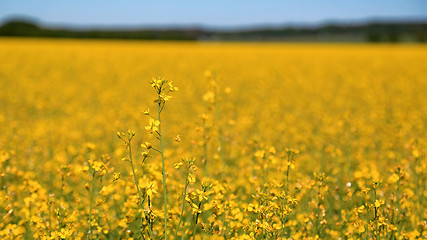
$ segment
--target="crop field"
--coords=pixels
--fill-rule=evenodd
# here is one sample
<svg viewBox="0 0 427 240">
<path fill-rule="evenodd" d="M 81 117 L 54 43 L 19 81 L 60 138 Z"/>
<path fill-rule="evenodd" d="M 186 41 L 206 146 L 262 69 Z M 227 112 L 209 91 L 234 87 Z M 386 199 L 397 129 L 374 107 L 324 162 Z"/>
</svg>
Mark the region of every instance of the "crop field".
<svg viewBox="0 0 427 240">
<path fill-rule="evenodd" d="M 19 39 L 2 38 L 0 46 L 0 239 L 323 239 L 427 239 L 427 45 L 405 45 L 238 43 L 213 43 Z"/>
</svg>

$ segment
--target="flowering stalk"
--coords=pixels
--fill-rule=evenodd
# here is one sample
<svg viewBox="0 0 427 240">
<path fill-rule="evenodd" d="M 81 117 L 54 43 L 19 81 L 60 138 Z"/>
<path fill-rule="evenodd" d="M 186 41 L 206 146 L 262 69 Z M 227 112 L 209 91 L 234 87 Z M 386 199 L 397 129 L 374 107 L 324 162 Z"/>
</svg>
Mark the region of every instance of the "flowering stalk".
<svg viewBox="0 0 427 240">
<path fill-rule="evenodd" d="M 92 229 L 92 217 L 93 203 L 93 199 L 95 183 L 95 176 L 96 172 L 94 169 L 92 176 L 90 191 L 90 199 L 89 214 L 88 225 L 89 223 L 88 237 L 86 238 L 91 239 Z"/>
<path fill-rule="evenodd" d="M 162 180 L 163 184 L 164 206 L 164 239 L 168 239 L 167 236 L 167 214 L 168 210 L 167 205 L 167 199 L 166 176 L 164 154 L 164 149 L 163 138 L 161 128 L 162 124 L 161 119 L 161 113 L 165 105 L 165 102 L 169 100 L 172 97 L 167 95 L 168 93 L 179 90 L 178 88 L 173 86 L 172 83 L 162 78 L 152 79 L 151 85 L 155 90 L 157 94 L 157 99 L 154 101 L 157 105 L 157 119 L 150 119 L 149 126 L 144 127 L 159 140 L 162 165 L 162 174 L 163 178 Z M 148 110 L 145 114 L 150 116 Z"/>
<path fill-rule="evenodd" d="M 91 185 L 87 184 L 86 187 L 90 192 L 90 201 L 89 212 L 89 216 L 88 220 L 89 228 L 87 235 L 87 239 L 90 239 L 92 235 L 92 219 L 93 201 L 95 190 L 95 184 L 96 176 L 100 178 L 104 176 L 107 172 L 107 167 L 104 163 L 103 161 L 89 159 L 88 161 L 88 165 L 84 166 L 83 170 L 86 171 L 92 170 L 91 177 L 92 175 L 91 181 Z M 59 230 L 60 228 L 61 230 L 62 226 L 61 220 L 59 222 Z"/>
<path fill-rule="evenodd" d="M 188 170 L 187 168 L 187 174 L 185 186 L 183 194 L 182 204 L 181 209 L 180 219 L 178 225 L 178 226 L 175 233 L 174 239 L 176 239 L 177 235 L 177 234 L 179 231 L 181 223 L 183 218 L 184 212 L 185 199 L 187 192 L 187 188 L 189 184 L 188 177 L 189 168 Z"/>
<path fill-rule="evenodd" d="M 381 206 L 380 201 L 377 200 L 377 188 L 379 184 L 380 183 L 376 180 L 374 180 L 373 183 L 374 202 L 374 221 L 375 225 L 374 234 L 376 240 L 378 240 L 380 236 L 380 233 L 378 225 L 379 210 L 380 204 Z"/>
<path fill-rule="evenodd" d="M 186 169 L 185 178 L 185 184 L 184 191 L 182 195 L 183 199 L 182 200 L 181 210 L 180 219 L 178 225 L 178 226 L 175 232 L 174 239 L 176 239 L 180 228 L 180 226 L 184 216 L 184 209 L 187 193 L 187 189 L 190 183 L 194 183 L 196 181 L 195 180 L 194 176 L 190 174 L 190 170 L 192 169 L 195 170 L 196 168 L 194 165 L 194 158 L 192 159 L 182 159 L 182 161 L 176 164 L 175 163 L 175 168 L 177 168 L 177 170 L 180 166 L 185 165 Z"/>
<path fill-rule="evenodd" d="M 134 179 L 134 182 L 136 186 L 138 195 L 139 196 L 140 204 L 142 212 L 144 212 L 143 206 L 144 204 L 146 195 L 142 196 L 136 175 L 135 168 L 133 162 L 131 143 L 132 140 L 136 133 L 130 130 L 129 129 L 128 134 L 126 138 L 124 133 L 117 132 L 117 136 L 125 143 L 128 149 L 128 158 L 124 158 L 123 160 L 125 160 L 129 161 L 131 166 Z M 151 226 L 150 225 L 148 229 L 150 235 L 153 240 L 154 238 L 153 234 L 151 230 Z M 143 155 L 144 158 L 143 163 L 147 157 L 147 155 Z M 141 222 L 143 222 L 143 215 L 141 218 Z"/>
</svg>

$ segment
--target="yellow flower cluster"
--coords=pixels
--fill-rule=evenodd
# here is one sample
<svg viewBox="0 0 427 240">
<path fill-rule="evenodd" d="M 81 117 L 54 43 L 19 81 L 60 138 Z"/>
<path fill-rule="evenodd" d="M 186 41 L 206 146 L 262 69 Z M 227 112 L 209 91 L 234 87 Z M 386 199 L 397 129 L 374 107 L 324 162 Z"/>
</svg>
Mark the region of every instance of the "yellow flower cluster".
<svg viewBox="0 0 427 240">
<path fill-rule="evenodd" d="M 0 39 L 0 57 L 7 60 L 0 65 L 0 218 L 0 239 L 316 239 L 427 239 L 427 174 L 427 139 L 425 135 L 427 114 L 427 49 L 425 45 L 287 44 L 234 43 L 216 44 L 142 42 L 18 39 Z M 173 82 L 162 78 L 149 79 L 160 74 L 180 84 L 179 94 L 172 96 L 178 89 Z"/>
</svg>

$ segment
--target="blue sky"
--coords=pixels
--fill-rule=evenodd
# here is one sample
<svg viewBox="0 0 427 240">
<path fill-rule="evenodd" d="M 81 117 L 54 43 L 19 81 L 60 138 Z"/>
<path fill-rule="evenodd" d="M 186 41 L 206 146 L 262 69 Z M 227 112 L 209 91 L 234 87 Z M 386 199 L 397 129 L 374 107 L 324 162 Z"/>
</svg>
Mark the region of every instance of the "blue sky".
<svg viewBox="0 0 427 240">
<path fill-rule="evenodd" d="M 294 0 L 268 0 L 264 1 L 230 0 L 203 1 L 199 0 L 172 0 L 156 1 L 134 0 L 0 0 L 0 24 L 11 17 L 22 16 L 30 17 L 44 24 L 57 25 L 64 25 L 81 27 L 100 26 L 135 26 L 188 25 L 201 25 L 215 27 L 237 27 L 270 24 L 319 24 L 332 21 L 337 22 L 343 21 L 348 22 L 376 19 L 422 19 L 427 20 L 427 0 Z"/>
</svg>

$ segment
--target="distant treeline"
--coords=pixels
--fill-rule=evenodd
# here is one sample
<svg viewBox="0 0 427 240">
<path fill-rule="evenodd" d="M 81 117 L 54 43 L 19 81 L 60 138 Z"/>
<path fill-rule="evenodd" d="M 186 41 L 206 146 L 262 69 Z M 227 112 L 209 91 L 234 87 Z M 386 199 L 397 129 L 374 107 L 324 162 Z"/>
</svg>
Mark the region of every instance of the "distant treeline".
<svg viewBox="0 0 427 240">
<path fill-rule="evenodd" d="M 127 30 L 115 29 L 111 29 L 107 30 L 103 29 L 83 30 L 44 27 L 29 21 L 18 20 L 15 20 L 4 23 L 0 28 L 0 36 L 27 37 L 70 38 L 107 39 L 162 40 L 208 41 L 298 41 L 321 42 L 425 42 L 427 37 L 427 22 L 376 22 L 356 25 L 356 24 L 346 25 L 332 24 L 316 27 L 291 27 L 257 28 L 242 30 L 212 30 L 200 28 L 150 29 Z"/>
</svg>

